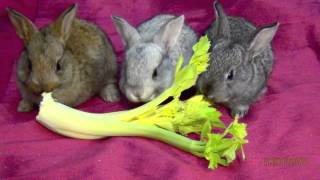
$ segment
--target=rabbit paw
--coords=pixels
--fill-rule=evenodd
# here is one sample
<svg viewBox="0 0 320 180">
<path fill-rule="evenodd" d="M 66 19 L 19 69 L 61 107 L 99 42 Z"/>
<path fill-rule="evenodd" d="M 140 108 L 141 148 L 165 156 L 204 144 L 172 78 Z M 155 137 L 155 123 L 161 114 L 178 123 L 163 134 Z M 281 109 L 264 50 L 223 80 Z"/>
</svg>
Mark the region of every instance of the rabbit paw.
<svg viewBox="0 0 320 180">
<path fill-rule="evenodd" d="M 248 113 L 249 107 L 250 106 L 244 105 L 240 105 L 242 106 L 237 106 L 231 109 L 232 113 L 231 111 L 232 117 L 236 117 L 237 116 L 238 118 L 242 118 L 243 117 Z"/>
<path fill-rule="evenodd" d="M 114 84 L 109 84 L 105 86 L 100 93 L 101 99 L 102 97 L 104 101 L 109 102 L 116 102 L 120 100 L 120 94 L 117 88 Z"/>
<path fill-rule="evenodd" d="M 18 112 L 29 112 L 33 110 L 34 108 L 34 104 L 28 101 L 23 99 L 23 100 L 20 101 L 17 109 Z"/>
</svg>

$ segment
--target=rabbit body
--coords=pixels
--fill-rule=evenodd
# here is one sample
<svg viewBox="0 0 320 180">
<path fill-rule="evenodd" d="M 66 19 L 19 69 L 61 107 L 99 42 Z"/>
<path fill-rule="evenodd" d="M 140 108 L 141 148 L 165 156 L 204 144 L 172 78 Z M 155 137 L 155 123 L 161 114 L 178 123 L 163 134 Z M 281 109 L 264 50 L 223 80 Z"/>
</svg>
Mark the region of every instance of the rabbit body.
<svg viewBox="0 0 320 180">
<path fill-rule="evenodd" d="M 198 80 L 197 85 L 199 91 L 205 95 L 209 99 L 216 103 L 222 104 L 230 108 L 233 116 L 243 117 L 248 112 L 250 104 L 254 102 L 266 89 L 266 84 L 272 70 L 273 60 L 273 54 L 271 46 L 271 42 L 278 28 L 278 23 L 258 29 L 251 23 L 240 17 L 231 17 L 225 15 L 220 4 L 215 2 L 216 20 L 210 27 L 206 33 L 211 41 L 212 46 L 210 50 L 211 51 L 210 64 L 207 71 L 201 74 Z"/>
<path fill-rule="evenodd" d="M 74 5 L 63 13 L 55 22 L 40 30 L 35 27 L 30 20 L 14 10 L 9 10 L 9 16 L 16 29 L 17 33 L 24 41 L 25 45 L 25 49 L 17 63 L 17 82 L 22 98 L 18 107 L 18 111 L 31 111 L 41 100 L 41 92 L 52 92 L 53 97 L 58 101 L 69 106 L 76 106 L 84 102 L 99 92 L 104 101 L 116 101 L 120 98 L 116 85 L 116 74 L 117 70 L 116 59 L 112 45 L 103 32 L 95 25 L 75 17 L 77 7 Z"/>
</svg>

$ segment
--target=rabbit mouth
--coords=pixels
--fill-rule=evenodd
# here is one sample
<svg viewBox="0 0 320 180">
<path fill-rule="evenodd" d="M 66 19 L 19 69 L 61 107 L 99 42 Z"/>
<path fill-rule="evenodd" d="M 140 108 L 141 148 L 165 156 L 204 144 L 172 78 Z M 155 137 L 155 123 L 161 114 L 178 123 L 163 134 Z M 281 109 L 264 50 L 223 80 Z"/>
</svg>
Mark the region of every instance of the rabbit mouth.
<svg viewBox="0 0 320 180">
<path fill-rule="evenodd" d="M 219 96 L 209 95 L 208 98 L 209 100 L 215 103 L 219 103 L 222 104 L 229 102 L 230 98 L 228 97 Z"/>
<path fill-rule="evenodd" d="M 30 80 L 28 84 L 27 82 L 26 85 L 28 88 L 29 89 L 31 90 L 33 94 L 38 95 L 39 95 L 43 92 L 42 88 L 38 85 L 33 84 L 35 83 L 30 83 Z"/>
<path fill-rule="evenodd" d="M 136 94 L 136 95 L 131 93 L 127 93 L 127 98 L 132 102 L 139 103 L 144 102 L 148 102 L 155 98 L 157 95 L 155 93 L 145 96 L 147 95 L 140 95 Z"/>
</svg>

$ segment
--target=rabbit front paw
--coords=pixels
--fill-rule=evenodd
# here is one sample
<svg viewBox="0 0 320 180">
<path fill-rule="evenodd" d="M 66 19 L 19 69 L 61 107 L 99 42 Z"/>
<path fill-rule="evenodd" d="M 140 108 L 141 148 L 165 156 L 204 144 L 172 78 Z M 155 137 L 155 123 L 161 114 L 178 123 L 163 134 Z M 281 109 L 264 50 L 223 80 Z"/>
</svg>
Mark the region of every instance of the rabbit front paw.
<svg viewBox="0 0 320 180">
<path fill-rule="evenodd" d="M 101 90 L 100 95 L 103 100 L 107 102 L 118 102 L 120 99 L 120 94 L 115 84 L 109 84 L 107 85 Z"/>
<path fill-rule="evenodd" d="M 17 110 L 19 112 L 29 112 L 33 110 L 34 109 L 34 105 L 33 103 L 28 101 L 24 99 L 22 99 L 19 103 Z"/>
</svg>

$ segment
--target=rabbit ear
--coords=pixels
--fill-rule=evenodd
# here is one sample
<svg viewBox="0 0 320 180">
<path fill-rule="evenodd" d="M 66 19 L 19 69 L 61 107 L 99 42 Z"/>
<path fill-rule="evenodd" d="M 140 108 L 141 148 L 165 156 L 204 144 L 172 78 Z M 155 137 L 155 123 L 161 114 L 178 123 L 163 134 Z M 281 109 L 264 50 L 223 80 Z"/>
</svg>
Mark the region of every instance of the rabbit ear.
<svg viewBox="0 0 320 180">
<path fill-rule="evenodd" d="M 70 35 L 73 22 L 76 16 L 77 8 L 77 4 L 73 4 L 73 5 L 63 12 L 58 18 L 54 24 L 54 29 L 58 36 L 64 41 L 66 41 L 69 37 Z"/>
<path fill-rule="evenodd" d="M 214 7 L 215 11 L 217 24 L 218 28 L 216 28 L 216 32 L 213 33 L 217 36 L 217 37 L 222 38 L 228 39 L 230 36 L 230 27 L 229 22 L 226 15 L 225 14 L 223 8 L 220 3 L 216 0 L 214 3 Z"/>
<path fill-rule="evenodd" d="M 23 39 L 25 44 L 28 44 L 33 35 L 37 34 L 39 32 L 37 28 L 29 19 L 13 9 L 7 8 L 9 18 L 14 26 L 18 35 L 21 39 Z"/>
<path fill-rule="evenodd" d="M 279 26 L 279 23 L 275 23 L 271 25 L 257 30 L 253 38 L 250 43 L 249 50 L 249 51 L 253 53 L 254 56 L 258 54 L 266 48 L 271 42 Z"/>
<path fill-rule="evenodd" d="M 173 47 L 176 43 L 180 34 L 181 34 L 182 28 L 184 24 L 184 16 L 182 15 L 170 21 L 164 26 L 160 29 L 159 33 L 155 35 L 153 39 L 154 43 L 164 46 L 167 49 L 169 49 Z"/>
<path fill-rule="evenodd" d="M 140 35 L 136 29 L 132 26 L 125 20 L 123 18 L 116 16 L 112 16 L 112 19 L 115 25 L 117 30 L 120 34 L 122 38 L 123 44 L 124 44 L 126 48 L 130 47 L 136 43 L 140 41 L 141 38 Z"/>
</svg>

